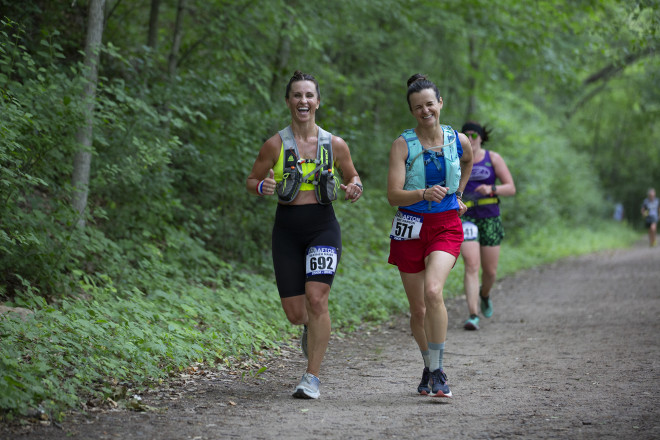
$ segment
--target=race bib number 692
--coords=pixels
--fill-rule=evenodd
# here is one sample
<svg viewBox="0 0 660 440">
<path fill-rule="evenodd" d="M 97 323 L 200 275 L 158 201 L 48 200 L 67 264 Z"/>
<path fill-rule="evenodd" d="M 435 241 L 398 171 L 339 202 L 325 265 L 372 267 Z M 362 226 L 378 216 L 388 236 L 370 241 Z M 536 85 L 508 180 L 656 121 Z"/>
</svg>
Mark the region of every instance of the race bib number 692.
<svg viewBox="0 0 660 440">
<path fill-rule="evenodd" d="M 306 260 L 306 276 L 321 275 L 332 275 L 336 272 L 338 261 L 337 249 L 335 247 L 327 246 L 317 246 L 308 248 Z"/>
</svg>

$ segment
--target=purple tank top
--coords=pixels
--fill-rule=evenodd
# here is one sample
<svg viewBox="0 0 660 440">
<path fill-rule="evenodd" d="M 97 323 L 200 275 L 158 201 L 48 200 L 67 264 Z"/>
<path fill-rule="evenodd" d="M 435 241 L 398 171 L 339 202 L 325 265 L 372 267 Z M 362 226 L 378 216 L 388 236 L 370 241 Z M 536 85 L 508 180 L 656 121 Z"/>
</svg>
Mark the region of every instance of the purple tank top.
<svg viewBox="0 0 660 440">
<path fill-rule="evenodd" d="M 480 161 L 473 164 L 472 171 L 464 192 L 464 201 L 475 200 L 483 198 L 489 198 L 490 195 L 483 196 L 474 190 L 481 184 L 491 185 L 495 183 L 496 179 L 495 171 L 492 164 L 489 151 L 485 150 L 484 158 Z M 474 206 L 468 209 L 464 215 L 476 219 L 495 217 L 500 215 L 499 204 L 488 204 L 486 205 Z"/>
</svg>

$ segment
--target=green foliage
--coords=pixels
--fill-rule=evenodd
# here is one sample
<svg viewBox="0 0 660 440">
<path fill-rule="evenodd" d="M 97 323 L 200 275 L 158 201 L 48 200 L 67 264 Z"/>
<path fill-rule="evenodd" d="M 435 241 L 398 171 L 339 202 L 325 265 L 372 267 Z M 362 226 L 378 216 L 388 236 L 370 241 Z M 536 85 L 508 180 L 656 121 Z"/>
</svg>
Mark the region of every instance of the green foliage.
<svg viewBox="0 0 660 440">
<path fill-rule="evenodd" d="M 640 207 L 648 187 L 657 187 L 660 180 L 659 152 L 654 140 L 660 133 L 660 96 L 657 87 L 650 85 L 658 81 L 660 37 L 658 31 L 660 20 L 660 5 L 657 1 L 624 3 L 614 2 L 600 10 L 597 19 L 601 31 L 592 33 L 592 44 L 587 46 L 585 55 L 597 60 L 594 66 L 579 75 L 581 88 L 570 114 L 574 126 L 579 127 L 579 132 L 574 133 L 572 143 L 579 149 L 588 153 L 601 186 L 607 195 L 607 205 L 611 207 L 616 202 L 623 202 L 626 219 L 638 228 L 643 228 L 644 224 L 641 218 Z"/>
<path fill-rule="evenodd" d="M 67 299 L 50 305 L 37 295 L 23 295 L 12 304 L 38 310 L 28 321 L 23 322 L 10 314 L 0 320 L 0 368 L 4 373 L 0 381 L 0 408 L 23 413 L 38 404 L 50 412 L 77 404 L 80 400 L 94 396 L 111 396 L 110 383 L 129 383 L 133 387 L 140 387 L 187 367 L 196 362 L 226 365 L 233 359 L 247 356 L 266 349 L 275 349 L 286 329 L 285 320 L 280 319 L 277 295 L 264 295 L 265 291 L 272 290 L 272 283 L 235 272 L 233 267 L 224 264 L 214 279 L 216 288 L 170 283 L 167 291 L 159 290 L 146 294 L 137 290 L 119 291 L 108 277 L 92 277 L 76 271 L 83 297 Z M 260 319 L 254 319 L 253 311 L 258 311 Z"/>
<path fill-rule="evenodd" d="M 591 160 L 587 153 L 571 148 L 572 134 L 562 127 L 545 121 L 546 116 L 539 108 L 528 103 L 521 103 L 512 93 L 499 93 L 495 89 L 492 94 L 500 98 L 491 105 L 486 106 L 486 114 L 494 115 L 485 122 L 494 128 L 486 147 L 498 152 L 505 160 L 515 180 L 517 191 L 516 197 L 502 197 L 502 208 L 509 235 L 514 240 L 524 239 L 530 234 L 543 229 L 556 222 L 578 225 L 588 224 L 594 220 L 608 218 L 611 211 L 609 204 L 603 204 L 604 195 L 601 191 L 596 178 L 586 165 Z"/>
<path fill-rule="evenodd" d="M 57 288 L 63 281 L 61 275 L 67 268 L 74 215 L 66 200 L 68 177 L 71 173 L 71 161 L 74 143 L 72 134 L 81 114 L 72 97 L 78 92 L 77 78 L 69 78 L 57 62 L 62 58 L 61 47 L 53 40 L 59 35 L 55 31 L 40 41 L 39 48 L 33 56 L 20 42 L 23 35 L 21 28 L 9 19 L 0 23 L 0 37 L 3 43 L 0 55 L 0 112 L 3 116 L 0 120 L 0 215 L 3 230 L 0 236 L 0 277 L 8 285 L 19 285 L 21 279 L 26 279 L 37 288 L 48 290 Z"/>
</svg>

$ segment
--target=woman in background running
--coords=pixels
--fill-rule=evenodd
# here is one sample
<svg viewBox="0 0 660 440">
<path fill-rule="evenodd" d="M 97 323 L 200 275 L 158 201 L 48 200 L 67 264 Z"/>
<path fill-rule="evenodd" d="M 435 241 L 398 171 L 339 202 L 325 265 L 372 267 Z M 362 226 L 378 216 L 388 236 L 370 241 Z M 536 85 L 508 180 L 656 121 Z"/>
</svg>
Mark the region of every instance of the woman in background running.
<svg viewBox="0 0 660 440">
<path fill-rule="evenodd" d="M 656 236 L 658 219 L 660 214 L 659 200 L 656 197 L 656 193 L 654 188 L 648 188 L 647 195 L 642 204 L 642 215 L 644 218 L 646 226 L 648 229 L 649 245 L 652 247 L 656 246 Z"/>
<path fill-rule="evenodd" d="M 494 312 L 490 292 L 495 282 L 501 244 L 504 234 L 499 206 L 499 196 L 515 196 L 516 190 L 513 178 L 503 158 L 496 152 L 484 149 L 483 145 L 489 140 L 489 131 L 476 122 L 466 122 L 461 131 L 469 138 L 473 153 L 474 163 L 470 177 L 465 189 L 464 201 L 468 209 L 463 217 L 464 241 L 461 247 L 461 252 L 464 262 L 464 286 L 469 315 L 464 324 L 465 330 L 479 330 L 479 308 L 485 318 L 490 318 Z M 482 272 L 481 284 L 479 280 L 480 268 Z M 500 183 L 496 184 L 497 179 Z"/>
</svg>

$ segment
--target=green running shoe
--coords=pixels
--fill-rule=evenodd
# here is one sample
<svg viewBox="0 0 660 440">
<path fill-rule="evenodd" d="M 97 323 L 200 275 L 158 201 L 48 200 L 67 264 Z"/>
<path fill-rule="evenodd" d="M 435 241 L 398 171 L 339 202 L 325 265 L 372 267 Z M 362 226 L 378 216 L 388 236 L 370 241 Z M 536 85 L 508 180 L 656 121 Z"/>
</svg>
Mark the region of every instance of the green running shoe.
<svg viewBox="0 0 660 440">
<path fill-rule="evenodd" d="M 472 316 L 466 320 L 464 324 L 464 329 L 469 330 L 478 330 L 479 328 L 479 317 L 477 316 Z"/>
<path fill-rule="evenodd" d="M 493 314 L 493 308 L 492 301 L 489 297 L 485 297 L 485 298 L 480 295 L 481 302 L 480 303 L 481 312 L 485 318 L 490 318 Z"/>
</svg>

